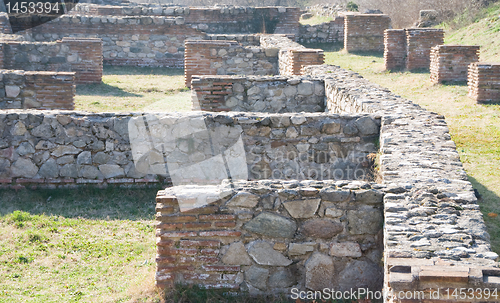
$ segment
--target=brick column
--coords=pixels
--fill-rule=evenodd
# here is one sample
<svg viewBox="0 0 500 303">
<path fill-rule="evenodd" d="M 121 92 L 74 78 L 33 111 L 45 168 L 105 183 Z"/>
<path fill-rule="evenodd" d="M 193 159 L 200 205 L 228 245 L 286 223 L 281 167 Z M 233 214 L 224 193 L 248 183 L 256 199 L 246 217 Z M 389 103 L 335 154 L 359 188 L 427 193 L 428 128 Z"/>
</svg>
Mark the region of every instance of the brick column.
<svg viewBox="0 0 500 303">
<path fill-rule="evenodd" d="M 432 47 L 444 44 L 444 31 L 441 29 L 406 29 L 407 46 L 406 67 L 408 70 L 419 69 L 429 69 L 430 65 L 430 52 Z"/>
<path fill-rule="evenodd" d="M 385 31 L 384 42 L 384 58 L 385 66 L 386 70 L 400 70 L 405 68 L 406 52 L 406 35 L 405 30 L 401 29 L 389 29 Z"/>
<path fill-rule="evenodd" d="M 500 102 L 500 63 L 473 63 L 469 65 L 468 77 L 469 97 L 475 100 L 479 103 L 488 102 Z"/>
<path fill-rule="evenodd" d="M 479 61 L 479 46 L 451 45 L 441 45 L 432 48 L 430 58 L 431 56 L 430 71 L 431 73 L 430 78 L 433 83 L 439 83 L 447 81 L 450 82 L 458 82 L 467 81 L 467 72 L 470 64 Z"/>
<path fill-rule="evenodd" d="M 75 58 L 71 57 L 67 59 L 71 66 L 71 70 L 76 73 L 76 84 L 100 83 L 102 81 L 103 59 L 102 49 L 103 45 L 101 38 L 72 38 L 66 37 L 62 39 L 62 43 L 70 48 L 72 53 L 76 55 Z"/>
</svg>

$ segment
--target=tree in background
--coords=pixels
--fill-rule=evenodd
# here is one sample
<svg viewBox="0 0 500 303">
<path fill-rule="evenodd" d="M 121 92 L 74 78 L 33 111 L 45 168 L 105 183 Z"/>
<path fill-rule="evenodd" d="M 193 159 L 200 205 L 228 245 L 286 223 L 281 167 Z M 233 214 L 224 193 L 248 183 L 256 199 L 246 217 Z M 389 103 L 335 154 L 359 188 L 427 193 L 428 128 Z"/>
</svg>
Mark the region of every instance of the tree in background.
<svg viewBox="0 0 500 303">
<path fill-rule="evenodd" d="M 352 1 L 348 2 L 346 7 L 348 11 L 354 12 L 358 12 L 359 10 L 359 8 L 357 4 Z"/>
</svg>

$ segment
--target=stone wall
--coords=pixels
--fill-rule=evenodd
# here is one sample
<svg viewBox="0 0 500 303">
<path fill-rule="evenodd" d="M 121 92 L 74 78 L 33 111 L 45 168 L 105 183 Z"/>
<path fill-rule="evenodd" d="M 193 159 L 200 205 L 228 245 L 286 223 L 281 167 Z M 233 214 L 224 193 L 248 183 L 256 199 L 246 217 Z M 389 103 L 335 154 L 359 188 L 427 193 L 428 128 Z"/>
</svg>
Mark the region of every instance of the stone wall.
<svg viewBox="0 0 500 303">
<path fill-rule="evenodd" d="M 336 285 L 335 290 L 347 291 L 364 287 L 374 290 L 381 290 L 383 273 L 380 263 L 382 256 L 382 202 L 384 195 L 384 187 L 373 183 L 358 182 L 276 181 L 266 180 L 256 182 L 238 181 L 225 183 L 219 188 L 202 188 L 208 195 L 212 194 L 214 201 L 205 207 L 190 209 L 190 197 L 196 197 L 196 189 L 190 186 L 171 188 L 158 192 L 156 200 L 157 286 L 164 287 L 180 282 L 200 284 L 212 288 L 223 287 L 256 294 L 290 293 L 292 288 L 300 290 L 322 290 Z"/>
<path fill-rule="evenodd" d="M 51 41 L 61 39 L 65 37 L 97 37 L 103 40 L 103 59 L 105 64 L 118 65 L 150 66 L 183 67 L 184 43 L 185 39 L 201 39 L 205 38 L 205 33 L 184 24 L 184 19 L 180 17 L 153 16 L 149 17 L 133 16 L 100 16 L 66 15 L 29 30 L 27 34 L 37 41 Z"/>
<path fill-rule="evenodd" d="M 473 63 L 469 66 L 468 75 L 468 79 L 469 97 L 480 103 L 487 102 L 491 102 L 496 103 L 500 101 L 500 63 L 482 63 Z"/>
<path fill-rule="evenodd" d="M 452 82 L 467 82 L 468 68 L 471 63 L 479 61 L 479 54 L 480 46 L 450 45 L 442 45 L 431 48 L 430 78 L 433 83 Z"/>
<path fill-rule="evenodd" d="M 0 70 L 0 75 L 1 79 L 0 86 L 0 109 L 74 109 L 74 104 L 73 102 L 75 93 L 75 72 L 37 72 L 17 70 Z"/>
<path fill-rule="evenodd" d="M 386 70 L 392 70 L 405 69 L 409 70 L 418 69 L 430 69 L 430 64 L 431 48 L 444 44 L 444 31 L 441 29 L 413 29 L 402 29 L 394 30 L 390 29 L 385 31 L 384 48 L 384 58 Z"/>
<path fill-rule="evenodd" d="M 8 14 L 4 12 L 1 12 L 0 15 L 0 33 L 3 34 L 11 34 L 12 32 L 8 16 Z"/>
<path fill-rule="evenodd" d="M 183 18 L 184 22 L 191 27 L 210 33 L 219 33 L 223 34 L 232 33 L 256 33 L 297 34 L 299 27 L 300 9 L 295 7 L 188 7 L 167 5 L 157 6 L 149 6 L 142 4 L 131 6 L 109 6 L 82 4 L 78 4 L 75 13 L 100 16 L 162 16 Z"/>
<path fill-rule="evenodd" d="M 384 49 L 384 31 L 392 26 L 390 16 L 378 14 L 345 14 L 344 43 L 344 49 L 349 52 L 364 51 L 371 51 L 382 52 Z"/>
<path fill-rule="evenodd" d="M 344 25 L 345 21 L 343 16 L 337 16 L 333 21 L 325 22 L 320 24 L 310 25 L 300 25 L 300 32 L 297 41 L 301 43 L 340 43 L 344 41 Z"/>
<path fill-rule="evenodd" d="M 407 49 L 406 66 L 407 70 L 420 69 L 430 69 L 430 52 L 432 47 L 444 44 L 444 31 L 441 29 L 406 29 L 407 40 L 406 49 Z"/>
<path fill-rule="evenodd" d="M 389 29 L 385 31 L 384 42 L 384 57 L 385 69 L 390 71 L 395 70 L 400 70 L 405 69 L 406 63 L 406 33 L 404 29 Z"/>
<path fill-rule="evenodd" d="M 287 77 L 279 76 L 267 77 L 245 76 L 194 76 L 191 83 L 192 95 L 192 106 L 193 110 L 213 111 L 232 111 L 255 112 L 283 113 L 288 112 L 324 112 L 324 101 L 325 97 L 323 81 L 309 77 Z"/>
<path fill-rule="evenodd" d="M 324 63 L 324 52 L 320 49 L 309 49 L 297 43 L 282 35 L 265 35 L 261 37 L 261 45 L 266 48 L 275 48 L 279 49 L 279 74 L 288 76 L 295 75 L 301 75 L 301 70 L 303 66 L 310 65 L 319 65 Z"/>
<path fill-rule="evenodd" d="M 185 54 L 185 82 L 186 86 L 190 87 L 192 75 L 275 75 L 278 71 L 278 55 L 276 49 L 268 49 L 256 46 L 241 46 L 236 41 L 210 40 L 188 40 L 185 44 L 186 49 Z"/>
<path fill-rule="evenodd" d="M 0 42 L 2 46 L 4 62 L 3 68 L 7 69 L 33 71 L 59 71 L 75 72 L 75 80 L 76 84 L 100 83 L 102 79 L 102 70 L 103 66 L 102 51 L 102 43 L 101 39 L 70 38 L 65 37 L 62 41 L 50 42 L 29 42 L 5 40 Z"/>
<path fill-rule="evenodd" d="M 444 117 L 427 111 L 379 86 L 371 83 L 355 73 L 343 70 L 334 66 L 313 66 L 304 69 L 305 74 L 324 75 L 328 103 L 338 104 L 330 107 L 337 108 L 339 112 L 368 112 L 380 115 L 382 119 L 380 138 L 380 173 L 384 184 L 389 188 L 384 198 L 384 290 L 388 296 L 384 302 L 454 302 L 456 298 L 445 294 L 470 288 L 493 291 L 500 287 L 498 263 L 498 255 L 491 251 L 490 242 L 474 190 L 463 168 L 454 143 L 451 139 Z M 499 297 L 483 298 L 467 299 L 471 302 L 497 302 Z M 414 300 L 404 300 L 397 297 L 401 292 L 415 294 Z M 439 293 L 432 298 L 431 289 L 435 292 L 439 289 Z"/>
<path fill-rule="evenodd" d="M 229 113 L 225 115 L 206 113 L 164 114 L 148 114 L 132 116 L 128 114 L 94 114 L 62 111 L 17 111 L 0 111 L 0 182 L 5 185 L 34 184 L 40 186 L 59 186 L 81 184 L 141 184 L 145 182 L 158 182 L 158 177 L 178 182 L 218 182 L 226 178 L 224 164 L 218 163 L 220 155 L 224 154 L 231 167 L 232 177 L 243 176 L 237 172 L 244 171 L 244 179 L 256 180 L 263 179 L 333 179 L 337 180 L 370 179 L 371 173 L 369 154 L 376 152 L 376 138 L 378 138 L 379 120 L 368 115 L 284 114 L 255 114 Z M 218 152 L 219 148 L 228 152 Z"/>
</svg>

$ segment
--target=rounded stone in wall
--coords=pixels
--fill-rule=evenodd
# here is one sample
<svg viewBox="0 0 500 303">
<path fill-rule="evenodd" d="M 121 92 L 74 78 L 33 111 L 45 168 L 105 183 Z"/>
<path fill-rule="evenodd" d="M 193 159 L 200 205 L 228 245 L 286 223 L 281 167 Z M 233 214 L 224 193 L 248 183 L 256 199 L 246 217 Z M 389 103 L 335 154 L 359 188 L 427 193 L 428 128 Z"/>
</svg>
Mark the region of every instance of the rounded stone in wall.
<svg viewBox="0 0 500 303">
<path fill-rule="evenodd" d="M 382 274 L 382 268 L 370 261 L 357 260 L 348 264 L 344 270 L 340 273 L 339 280 L 339 286 L 341 291 L 350 290 L 348 289 L 368 288 L 371 290 L 378 290 L 382 289 L 382 283 L 383 279 Z"/>
</svg>

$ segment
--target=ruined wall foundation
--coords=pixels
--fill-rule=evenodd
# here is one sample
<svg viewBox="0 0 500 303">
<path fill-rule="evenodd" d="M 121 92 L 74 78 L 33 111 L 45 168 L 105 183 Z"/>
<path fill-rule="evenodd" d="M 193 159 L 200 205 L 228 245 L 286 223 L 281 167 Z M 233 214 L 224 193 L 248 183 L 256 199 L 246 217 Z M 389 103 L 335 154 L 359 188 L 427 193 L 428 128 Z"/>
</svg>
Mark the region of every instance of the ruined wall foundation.
<svg viewBox="0 0 500 303">
<path fill-rule="evenodd" d="M 470 97 L 480 103 L 487 102 L 500 102 L 500 64 L 496 63 L 490 63 L 476 62 L 469 65 L 468 77 L 469 97 Z"/>
<path fill-rule="evenodd" d="M 345 14 L 344 43 L 344 49 L 349 52 L 364 51 L 371 51 L 382 52 L 384 49 L 384 31 L 392 26 L 390 17 L 386 15 L 370 14 Z"/>
<path fill-rule="evenodd" d="M 433 83 L 452 82 L 463 82 L 467 81 L 467 74 L 469 66 L 471 63 L 479 61 L 479 54 L 480 46 L 469 46 L 461 45 L 457 46 L 449 45 L 441 45 L 431 48 L 430 78 Z"/>
</svg>

